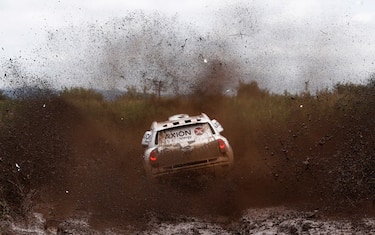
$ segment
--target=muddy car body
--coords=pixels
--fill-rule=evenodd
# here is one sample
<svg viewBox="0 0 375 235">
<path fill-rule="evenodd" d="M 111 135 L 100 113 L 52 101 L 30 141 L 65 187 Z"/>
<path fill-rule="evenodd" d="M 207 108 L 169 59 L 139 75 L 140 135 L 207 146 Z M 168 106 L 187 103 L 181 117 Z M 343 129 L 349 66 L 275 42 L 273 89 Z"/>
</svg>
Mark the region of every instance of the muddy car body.
<svg viewBox="0 0 375 235">
<path fill-rule="evenodd" d="M 215 175 L 227 172 L 233 164 L 233 151 L 227 139 L 219 133 L 223 132 L 223 128 L 218 121 L 210 119 L 205 113 L 198 116 L 189 116 L 185 114 L 180 114 L 169 117 L 168 121 L 152 123 L 150 130 L 146 131 L 142 140 L 142 145 L 145 149 L 143 157 L 144 168 L 147 176 L 151 178 L 185 172 L 195 172 L 202 171 L 213 172 Z"/>
</svg>

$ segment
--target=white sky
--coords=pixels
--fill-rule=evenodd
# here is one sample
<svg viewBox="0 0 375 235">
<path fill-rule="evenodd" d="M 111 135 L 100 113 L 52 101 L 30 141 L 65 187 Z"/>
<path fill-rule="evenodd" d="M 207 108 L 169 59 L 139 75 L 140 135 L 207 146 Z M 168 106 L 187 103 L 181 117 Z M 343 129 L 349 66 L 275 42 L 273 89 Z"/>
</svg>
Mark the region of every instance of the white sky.
<svg viewBox="0 0 375 235">
<path fill-rule="evenodd" d="M 252 68 L 249 73 L 262 85 L 273 91 L 281 92 L 284 90 L 297 91 L 302 89 L 307 76 L 324 77 L 329 80 L 313 79 L 310 85 L 318 89 L 343 81 L 358 82 L 364 81 L 375 69 L 375 1 L 369 0 L 249 0 L 216 0 L 107 0 L 0 0 L 0 62 L 7 59 L 20 57 L 32 59 L 36 49 L 46 42 L 49 32 L 74 25 L 78 26 L 89 23 L 102 22 L 117 17 L 125 17 L 128 11 L 140 9 L 146 12 L 157 11 L 170 16 L 177 14 L 180 20 L 194 26 L 203 33 L 229 41 L 237 45 L 239 58 L 243 59 L 244 65 Z M 232 13 L 225 14 L 227 9 L 232 9 L 237 5 L 245 5 L 250 7 L 256 17 L 255 27 L 250 30 L 243 25 L 239 25 L 232 28 L 224 24 L 231 21 Z M 218 13 L 228 18 L 219 20 Z M 5 81 L 0 81 L 0 88 L 5 85 Z M 238 34 L 245 36 L 231 37 Z"/>
<path fill-rule="evenodd" d="M 4 55 L 16 56 L 22 51 L 27 51 L 33 48 L 34 42 L 40 42 L 45 40 L 48 30 L 58 29 L 66 26 L 77 25 L 88 22 L 103 21 L 115 17 L 124 17 L 127 11 L 141 9 L 147 12 L 157 11 L 171 15 L 177 14 L 189 21 L 197 21 L 193 18 L 200 17 L 205 18 L 205 14 L 213 9 L 218 8 L 224 5 L 224 1 L 212 1 L 190 0 L 186 1 L 164 0 L 83 0 L 78 1 L 74 0 L 0 0 L 0 44 L 4 51 Z M 204 27 L 205 22 L 200 22 Z"/>
</svg>

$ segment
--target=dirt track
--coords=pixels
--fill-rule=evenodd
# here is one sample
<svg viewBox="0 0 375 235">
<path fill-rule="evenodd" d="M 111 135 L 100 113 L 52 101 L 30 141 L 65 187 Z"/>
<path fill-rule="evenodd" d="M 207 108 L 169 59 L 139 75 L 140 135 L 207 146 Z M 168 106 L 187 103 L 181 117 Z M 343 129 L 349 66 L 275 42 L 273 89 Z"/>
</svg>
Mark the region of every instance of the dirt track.
<svg viewBox="0 0 375 235">
<path fill-rule="evenodd" d="M 57 97 L 30 100 L 28 106 L 7 127 L 1 138 L 2 164 L 7 164 L 11 170 L 3 170 L 8 178 L 25 182 L 24 192 L 30 191 L 36 193 L 24 195 L 15 188 L 15 181 L 9 185 L 8 198 L 15 207 L 22 205 L 19 212 L 37 211 L 43 214 L 47 220 L 46 226 L 57 226 L 67 219 L 84 213 L 90 215 L 89 224 L 98 230 L 110 227 L 124 228 L 130 225 L 139 228 L 145 228 L 151 217 L 156 215 L 160 222 L 173 221 L 177 215 L 198 218 L 221 218 L 220 223 L 226 224 L 238 220 L 248 208 L 266 207 L 283 205 L 300 210 L 315 210 L 328 215 L 336 215 L 355 214 L 359 216 L 372 213 L 371 201 L 360 201 L 364 207 L 355 207 L 360 204 L 343 204 L 346 194 L 341 195 L 332 188 L 333 167 L 338 162 L 325 160 L 335 154 L 339 145 L 348 138 L 346 128 L 340 128 L 329 120 L 310 120 L 308 127 L 303 120 L 297 118 L 288 123 L 288 133 L 280 132 L 277 126 L 259 127 L 246 140 L 239 126 L 226 125 L 226 117 L 219 113 L 213 114 L 226 128 L 225 134 L 232 143 L 235 154 L 235 165 L 233 171 L 224 179 L 181 178 L 169 184 L 155 184 L 146 180 L 142 167 L 140 142 L 144 129 L 123 125 L 115 125 L 111 128 L 102 126 L 95 120 L 82 114 L 77 108 Z M 22 196 L 33 197 L 28 206 L 24 204 Z M 18 163 L 19 169 L 13 166 Z M 6 158 L 14 155 L 14 159 Z M 150 123 L 145 123 L 147 129 Z"/>
</svg>

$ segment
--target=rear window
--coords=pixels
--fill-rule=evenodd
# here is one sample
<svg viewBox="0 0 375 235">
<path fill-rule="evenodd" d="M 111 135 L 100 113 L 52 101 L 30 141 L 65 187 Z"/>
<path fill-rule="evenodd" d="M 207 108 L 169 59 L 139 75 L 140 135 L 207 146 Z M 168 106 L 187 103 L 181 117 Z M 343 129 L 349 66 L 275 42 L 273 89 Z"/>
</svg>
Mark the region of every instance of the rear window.
<svg viewBox="0 0 375 235">
<path fill-rule="evenodd" d="M 179 127 L 167 129 L 160 131 L 157 133 L 156 144 L 165 145 L 172 145 L 184 142 L 197 141 L 203 140 L 212 137 L 213 133 L 208 123 L 203 123 L 201 124 L 197 124 Z"/>
</svg>

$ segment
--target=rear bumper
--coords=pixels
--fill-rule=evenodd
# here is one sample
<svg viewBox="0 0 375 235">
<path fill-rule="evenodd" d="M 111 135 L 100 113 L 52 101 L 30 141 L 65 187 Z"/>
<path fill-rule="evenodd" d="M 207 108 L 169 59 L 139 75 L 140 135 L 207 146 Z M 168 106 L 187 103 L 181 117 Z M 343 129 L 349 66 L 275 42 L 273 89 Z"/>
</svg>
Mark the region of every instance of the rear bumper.
<svg viewBox="0 0 375 235">
<path fill-rule="evenodd" d="M 146 175 L 150 178 L 156 178 L 161 176 L 177 174 L 184 172 L 193 171 L 206 171 L 204 172 L 210 171 L 214 173 L 218 172 L 222 172 L 230 169 L 233 163 L 233 157 L 219 156 L 221 157 L 206 159 L 207 160 L 202 160 L 180 164 L 158 167 L 160 166 L 154 167 L 145 164 Z"/>
</svg>

